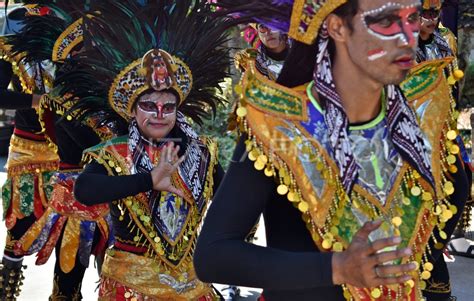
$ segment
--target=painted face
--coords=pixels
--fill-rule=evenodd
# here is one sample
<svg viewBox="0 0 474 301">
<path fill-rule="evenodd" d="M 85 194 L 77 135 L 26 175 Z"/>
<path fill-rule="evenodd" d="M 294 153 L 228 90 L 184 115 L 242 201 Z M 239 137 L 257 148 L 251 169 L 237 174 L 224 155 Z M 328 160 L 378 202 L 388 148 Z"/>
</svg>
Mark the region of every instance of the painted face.
<svg viewBox="0 0 474 301">
<path fill-rule="evenodd" d="M 161 139 L 167 136 L 168 134 L 174 126 L 176 121 L 177 99 L 175 95 L 169 92 L 155 92 L 143 95 L 138 99 L 134 115 L 137 121 L 139 128 L 144 136 L 149 139 Z"/>
<path fill-rule="evenodd" d="M 409 69 L 413 66 L 415 54 L 420 28 L 420 18 L 419 14 L 420 6 L 419 2 L 415 0 L 400 0 L 391 2 L 387 2 L 383 0 L 359 0 L 359 13 L 353 18 L 353 27 L 354 29 L 347 42 L 348 52 L 354 63 L 359 66 L 359 69 L 373 79 L 383 84 L 398 84 L 403 80 Z"/>
<path fill-rule="evenodd" d="M 421 32 L 431 35 L 435 30 L 438 24 L 441 11 L 436 9 L 428 9 L 426 10 L 424 9 L 421 14 Z"/>
<path fill-rule="evenodd" d="M 271 51 L 276 53 L 280 53 L 282 51 L 286 48 L 286 40 L 281 32 L 280 32 L 276 30 L 272 30 L 264 25 L 258 24 L 257 26 L 258 34 L 259 38 L 265 46 L 265 47 Z"/>
<path fill-rule="evenodd" d="M 412 45 L 416 43 L 420 31 L 419 18 L 419 7 L 415 6 L 404 6 L 397 3 L 390 2 L 380 8 L 362 13 L 362 20 L 370 33 L 382 40 L 399 40 L 403 43 Z"/>
<path fill-rule="evenodd" d="M 172 114 L 176 113 L 176 105 L 175 101 L 172 101 L 164 103 L 160 102 L 156 102 L 150 99 L 146 99 L 138 101 L 137 105 L 139 110 L 143 111 L 144 113 L 148 113 L 153 114 L 160 118 L 164 118 Z"/>
</svg>

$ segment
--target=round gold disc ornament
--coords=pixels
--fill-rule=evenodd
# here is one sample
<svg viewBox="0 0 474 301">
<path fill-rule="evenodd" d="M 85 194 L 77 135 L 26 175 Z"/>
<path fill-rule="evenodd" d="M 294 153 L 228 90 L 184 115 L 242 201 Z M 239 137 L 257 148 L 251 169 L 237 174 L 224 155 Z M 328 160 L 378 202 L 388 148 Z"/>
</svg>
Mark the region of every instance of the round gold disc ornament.
<svg viewBox="0 0 474 301">
<path fill-rule="evenodd" d="M 430 272 L 425 270 L 425 272 L 424 270 L 421 274 L 421 278 L 424 280 L 426 280 L 430 278 L 431 277 L 431 273 Z"/>
<path fill-rule="evenodd" d="M 286 195 L 287 194 L 289 190 L 287 186 L 283 184 L 282 184 L 278 186 L 277 189 L 278 194 L 282 195 Z"/>
<path fill-rule="evenodd" d="M 448 155 L 447 158 L 448 165 L 449 164 L 451 165 L 455 164 L 456 160 L 456 157 L 455 156 L 451 154 L 452 155 Z"/>
<path fill-rule="evenodd" d="M 458 81 L 464 77 L 464 72 L 462 70 L 458 69 L 457 69 L 453 72 L 453 76 L 456 81 Z"/>
<path fill-rule="evenodd" d="M 421 193 L 421 189 L 417 186 L 415 186 L 410 189 L 412 190 L 410 190 L 412 195 L 415 196 L 419 196 Z"/>
<path fill-rule="evenodd" d="M 264 169 L 265 167 L 265 163 L 262 162 L 258 160 L 256 160 L 254 164 L 254 167 L 255 169 L 260 171 Z"/>
<path fill-rule="evenodd" d="M 392 224 L 396 226 L 396 227 L 400 227 L 401 223 L 402 225 L 402 221 L 401 217 L 397 216 L 397 217 L 392 218 Z"/>
<path fill-rule="evenodd" d="M 295 195 L 295 193 L 291 191 L 287 194 L 287 198 L 290 202 L 294 202 L 296 200 Z"/>
<path fill-rule="evenodd" d="M 427 284 L 426 283 L 425 281 L 420 281 L 419 284 L 420 289 L 423 290 L 425 289 Z"/>
<path fill-rule="evenodd" d="M 267 177 L 272 177 L 274 175 L 272 169 L 268 167 L 266 168 L 265 168 L 264 172 Z"/>
<path fill-rule="evenodd" d="M 247 114 L 247 109 L 244 107 L 239 107 L 236 112 L 238 117 L 241 117 L 242 118 L 246 116 Z"/>
<path fill-rule="evenodd" d="M 323 240 L 322 245 L 323 248 L 327 250 L 329 250 L 332 246 L 332 242 L 328 240 L 324 239 L 326 240 Z"/>
<path fill-rule="evenodd" d="M 371 292 L 371 296 L 376 299 L 380 298 L 382 294 L 381 290 L 378 288 L 374 288 Z"/>
<path fill-rule="evenodd" d="M 309 206 L 307 202 L 301 201 L 300 203 L 299 201 L 298 208 L 299 210 L 304 213 L 305 211 L 306 213 L 309 209 Z"/>
<path fill-rule="evenodd" d="M 262 162 L 264 164 L 268 163 L 268 157 L 262 154 L 263 155 L 260 155 L 258 156 L 257 161 Z"/>
<path fill-rule="evenodd" d="M 455 140 L 457 136 L 457 135 L 456 131 L 452 130 L 450 130 L 449 132 L 448 130 L 447 137 L 450 140 Z"/>
<path fill-rule="evenodd" d="M 424 269 L 425 270 L 431 272 L 433 269 L 434 268 L 432 263 L 431 262 L 427 262 L 423 265 Z"/>
<path fill-rule="evenodd" d="M 333 244 L 333 251 L 336 252 L 341 252 L 343 251 L 343 247 L 342 243 L 338 242 L 337 242 Z"/>
</svg>

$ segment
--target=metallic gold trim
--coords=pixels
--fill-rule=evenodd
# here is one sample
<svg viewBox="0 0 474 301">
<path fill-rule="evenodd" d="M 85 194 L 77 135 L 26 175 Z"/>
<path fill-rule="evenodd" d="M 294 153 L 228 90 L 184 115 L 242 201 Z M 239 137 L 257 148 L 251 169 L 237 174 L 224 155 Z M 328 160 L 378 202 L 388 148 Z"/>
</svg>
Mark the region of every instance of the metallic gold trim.
<svg viewBox="0 0 474 301">
<path fill-rule="evenodd" d="M 148 296 L 164 300 L 175 300 L 179 301 L 196 300 L 200 297 L 212 294 L 212 286 L 198 280 L 192 265 L 188 266 L 186 270 L 182 271 L 172 270 L 167 273 L 160 266 L 156 261 L 150 258 L 114 249 L 107 251 L 102 269 L 102 278 L 108 278 L 116 281 L 130 288 Z M 195 285 L 191 288 L 182 292 L 178 292 L 174 287 L 161 283 L 159 275 L 165 274 L 179 281 L 186 281 L 181 277 L 187 272 L 187 282 L 195 281 Z"/>
<path fill-rule="evenodd" d="M 45 171 L 57 170 L 59 167 L 59 158 L 56 153 L 52 152 L 45 141 L 35 141 L 23 138 L 13 134 L 10 140 L 10 144 L 9 155 L 6 166 L 8 174 L 8 178 L 25 173 L 39 173 Z"/>
<path fill-rule="evenodd" d="M 312 16 L 305 16 L 305 4 L 312 2 L 305 0 L 295 0 L 293 6 L 291 17 L 290 29 L 288 34 L 291 38 L 309 45 L 313 44 L 318 34 L 320 28 L 327 16 L 340 6 L 346 3 L 348 0 L 327 0 L 311 1 L 320 7 L 316 10 L 316 13 Z M 303 21 L 307 27 L 305 30 L 300 30 L 300 25 Z M 324 2 L 325 3 L 319 4 L 320 2 Z"/>
<path fill-rule="evenodd" d="M 83 27 L 82 29 L 83 20 L 84 19 L 80 18 L 66 28 L 57 39 L 53 47 L 52 56 L 52 61 L 57 62 L 64 61 L 70 53 L 73 48 L 80 44 L 83 40 Z M 68 40 L 68 36 L 73 34 L 75 35 L 75 39 L 71 40 Z"/>
</svg>

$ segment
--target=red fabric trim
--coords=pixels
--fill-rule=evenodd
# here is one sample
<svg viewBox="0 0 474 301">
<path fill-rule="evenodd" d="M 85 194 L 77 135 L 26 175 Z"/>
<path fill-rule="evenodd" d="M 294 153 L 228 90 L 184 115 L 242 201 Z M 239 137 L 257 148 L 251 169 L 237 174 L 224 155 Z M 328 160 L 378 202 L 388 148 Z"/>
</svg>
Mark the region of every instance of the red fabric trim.
<svg viewBox="0 0 474 301">
<path fill-rule="evenodd" d="M 64 163 L 65 162 L 60 162 L 59 167 L 60 170 L 64 170 L 77 169 L 81 169 L 82 167 L 80 165 Z"/>
<path fill-rule="evenodd" d="M 44 135 L 42 134 L 37 134 L 29 132 L 16 128 L 14 128 L 14 132 L 13 132 L 15 135 L 26 139 L 38 141 L 46 141 L 46 139 Z"/>
<path fill-rule="evenodd" d="M 40 117 L 42 120 L 44 125 L 44 129 L 45 133 L 52 142 L 57 145 L 56 134 L 55 124 L 54 119 L 54 113 L 49 109 L 44 109 L 43 113 Z"/>
<path fill-rule="evenodd" d="M 5 223 L 8 230 L 12 229 L 16 223 L 16 218 L 12 213 L 13 209 L 11 208 L 13 207 L 11 203 L 10 204 L 10 205 L 5 216 Z"/>
<path fill-rule="evenodd" d="M 34 199 L 33 204 L 34 202 L 34 214 L 36 218 L 37 219 L 38 219 L 42 216 L 44 212 L 44 208 L 43 205 L 39 191 L 39 189 L 43 189 L 43 187 L 39 187 L 39 179 L 38 177 L 42 175 L 35 175 L 34 180 Z"/>
<path fill-rule="evenodd" d="M 114 244 L 115 247 L 123 251 L 129 252 L 137 254 L 141 254 L 146 253 L 147 249 L 148 248 L 132 246 L 127 244 L 121 243 L 117 241 Z"/>
<path fill-rule="evenodd" d="M 107 247 L 107 240 L 103 235 L 103 233 L 101 233 L 100 239 L 93 249 L 91 253 L 95 255 L 96 257 L 99 256 L 102 258 L 103 258 L 105 251 L 105 250 Z"/>
</svg>

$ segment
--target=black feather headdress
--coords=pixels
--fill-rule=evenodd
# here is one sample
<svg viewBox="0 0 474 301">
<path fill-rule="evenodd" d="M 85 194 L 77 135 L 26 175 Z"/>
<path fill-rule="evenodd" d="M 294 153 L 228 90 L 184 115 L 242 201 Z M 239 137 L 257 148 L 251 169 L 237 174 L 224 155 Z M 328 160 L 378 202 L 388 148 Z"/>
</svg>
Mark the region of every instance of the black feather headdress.
<svg viewBox="0 0 474 301">
<path fill-rule="evenodd" d="M 27 14 L 24 21 L 24 26 L 18 34 L 9 37 L 7 41 L 12 47 L 12 52 L 19 55 L 24 58 L 27 62 L 49 60 L 57 62 L 64 60 L 72 49 L 82 42 L 82 28 L 80 19 L 85 8 L 86 1 L 68 0 L 37 0 L 35 1 L 23 1 L 24 5 L 27 10 Z"/>
<path fill-rule="evenodd" d="M 101 111 L 108 118 L 116 118 L 118 114 L 124 121 L 130 121 L 133 103 L 141 93 L 150 90 L 174 89 L 179 96 L 179 111 L 199 124 L 205 115 L 215 111 L 218 104 L 226 101 L 217 93 L 220 88 L 219 83 L 228 75 L 229 57 L 228 50 L 225 46 L 228 38 L 225 32 L 227 25 L 225 20 L 211 17 L 208 1 L 184 0 L 176 1 L 150 0 L 144 3 L 134 0 L 117 1 L 107 0 L 94 2 L 90 13 L 83 17 L 85 26 L 84 39 L 85 44 L 91 46 L 85 52 L 75 58 L 74 69 L 56 79 L 64 88 L 63 93 L 69 93 L 81 100 L 73 103 L 72 110 L 75 115 L 85 116 Z"/>
</svg>

